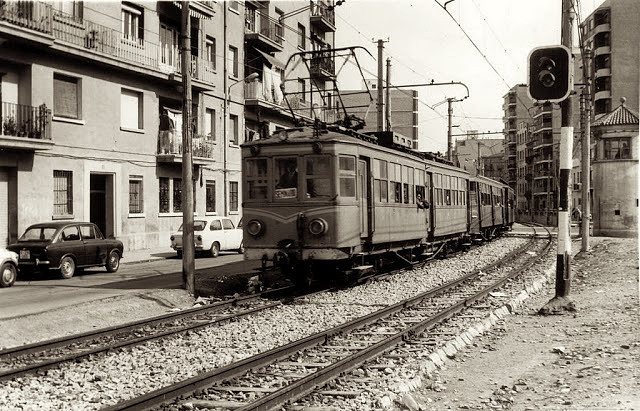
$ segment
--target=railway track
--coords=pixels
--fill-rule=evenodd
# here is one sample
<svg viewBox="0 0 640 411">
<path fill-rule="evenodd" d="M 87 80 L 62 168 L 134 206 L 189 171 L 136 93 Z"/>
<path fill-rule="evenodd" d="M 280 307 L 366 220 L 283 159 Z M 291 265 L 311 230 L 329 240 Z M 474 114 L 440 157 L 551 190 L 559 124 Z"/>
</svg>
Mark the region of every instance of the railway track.
<svg viewBox="0 0 640 411">
<path fill-rule="evenodd" d="M 294 287 L 283 287 L 278 289 L 268 290 L 257 294 L 238 297 L 206 305 L 120 325 L 44 341 L 32 344 L 14 347 L 0 351 L 0 381 L 21 376 L 31 372 L 42 371 L 68 361 L 73 361 L 110 350 L 138 345 L 157 339 L 208 326 L 279 305 L 288 299 L 273 301 L 268 299 L 282 294 L 292 295 Z"/>
<path fill-rule="evenodd" d="M 266 410 L 280 407 L 305 395 L 341 374 L 419 335 L 477 302 L 515 277 L 549 249 L 552 236 L 548 233 L 548 242 L 533 256 L 526 253 L 536 242 L 534 238 L 524 246 L 487 267 L 472 272 L 438 287 L 405 300 L 388 306 L 334 328 L 317 333 L 304 338 L 169 386 L 112 406 L 108 410 L 127 410 L 154 407 L 176 398 L 192 397 L 180 401 L 203 407 L 219 407 L 246 410 Z"/>
</svg>

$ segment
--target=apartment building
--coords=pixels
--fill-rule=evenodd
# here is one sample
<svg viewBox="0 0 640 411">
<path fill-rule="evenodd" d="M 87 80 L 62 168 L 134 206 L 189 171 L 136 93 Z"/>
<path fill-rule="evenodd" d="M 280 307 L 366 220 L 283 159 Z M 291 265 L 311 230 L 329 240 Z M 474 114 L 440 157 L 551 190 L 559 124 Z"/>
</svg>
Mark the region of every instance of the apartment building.
<svg viewBox="0 0 640 411">
<path fill-rule="evenodd" d="M 503 111 L 505 150 L 506 180 L 510 187 L 517 191 L 517 140 L 518 124 L 523 121 L 531 122 L 531 115 L 530 111 L 533 105 L 532 101 L 527 94 L 527 84 L 517 84 L 511 88 L 507 94 L 503 98 Z"/>
<path fill-rule="evenodd" d="M 253 71 L 246 49 L 266 51 L 255 38 L 268 31 L 250 26 L 248 19 L 251 7 L 278 11 L 272 2 L 189 2 L 191 33 L 192 120 L 182 118 L 182 65 L 179 45 L 181 2 L 55 2 L 15 1 L 0 4 L 1 131 L 0 136 L 0 247 L 14 240 L 32 223 L 55 220 L 91 220 L 107 235 L 121 239 L 129 251 L 169 244 L 169 234 L 180 226 L 182 219 L 182 123 L 188 120 L 193 134 L 192 142 L 195 214 L 199 216 L 220 214 L 231 216 L 236 223 L 241 217 L 241 166 L 240 145 L 250 134 L 251 127 L 245 127 L 245 95 L 255 84 L 242 81 Z M 326 3 L 306 2 L 282 2 L 281 13 L 306 11 L 281 20 L 260 16 L 268 27 L 294 26 L 294 30 L 281 30 L 282 52 L 300 51 L 312 45 L 294 42 L 304 27 L 303 38 L 325 18 Z M 266 66 L 288 59 L 265 53 Z M 253 125 L 250 112 L 246 124 Z M 258 74 L 264 82 L 264 70 Z"/>
<path fill-rule="evenodd" d="M 468 172 L 473 176 L 480 175 L 498 179 L 504 179 L 504 158 L 500 160 L 495 157 L 500 156 L 504 157 L 505 148 L 504 139 L 482 139 L 478 138 L 477 131 L 470 131 L 464 139 L 456 140 L 454 144 L 453 155 L 454 164 Z"/>
</svg>

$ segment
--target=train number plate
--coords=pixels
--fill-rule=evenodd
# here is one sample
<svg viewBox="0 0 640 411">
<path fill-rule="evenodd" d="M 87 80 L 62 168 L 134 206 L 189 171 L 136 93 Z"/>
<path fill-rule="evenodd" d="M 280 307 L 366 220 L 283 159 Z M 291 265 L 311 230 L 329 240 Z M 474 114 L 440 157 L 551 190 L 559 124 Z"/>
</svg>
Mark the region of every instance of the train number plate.
<svg viewBox="0 0 640 411">
<path fill-rule="evenodd" d="M 284 189 L 276 189 L 275 192 L 275 198 L 277 199 L 281 199 L 296 198 L 297 196 L 297 189 L 295 188 L 288 188 Z"/>
<path fill-rule="evenodd" d="M 19 253 L 20 259 L 26 259 L 26 260 L 30 259 L 30 251 L 28 250 L 20 250 L 20 255 Z"/>
</svg>

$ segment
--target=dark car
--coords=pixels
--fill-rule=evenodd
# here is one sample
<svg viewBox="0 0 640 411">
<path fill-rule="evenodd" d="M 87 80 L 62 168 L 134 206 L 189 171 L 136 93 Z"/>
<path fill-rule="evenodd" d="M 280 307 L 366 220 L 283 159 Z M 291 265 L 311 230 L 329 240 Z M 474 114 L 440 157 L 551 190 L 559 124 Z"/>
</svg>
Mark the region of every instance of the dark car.
<svg viewBox="0 0 640 411">
<path fill-rule="evenodd" d="M 108 272 L 114 272 L 118 270 L 123 253 L 123 243 L 115 239 L 106 239 L 95 224 L 88 222 L 52 222 L 36 224 L 28 227 L 17 243 L 12 244 L 7 247 L 10 251 L 17 253 L 20 272 L 32 272 L 38 269 L 42 271 L 53 270 L 59 270 L 62 278 L 71 278 L 78 268 L 98 266 L 104 266 Z"/>
</svg>

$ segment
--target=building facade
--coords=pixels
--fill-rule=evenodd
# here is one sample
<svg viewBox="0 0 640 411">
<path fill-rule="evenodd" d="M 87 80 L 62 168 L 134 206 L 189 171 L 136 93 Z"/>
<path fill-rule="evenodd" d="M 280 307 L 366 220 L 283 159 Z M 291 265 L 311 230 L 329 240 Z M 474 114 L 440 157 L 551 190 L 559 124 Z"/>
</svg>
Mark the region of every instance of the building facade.
<svg viewBox="0 0 640 411">
<path fill-rule="evenodd" d="M 237 223 L 241 217 L 241 167 L 240 144 L 251 135 L 253 117 L 247 115 L 249 127 L 245 127 L 245 95 L 255 84 L 242 82 L 249 73 L 248 47 L 255 54 L 255 31 L 247 18 L 252 7 L 268 8 L 269 12 L 305 11 L 281 22 L 261 15 L 261 22 L 278 30 L 278 22 L 294 26 L 294 30 L 282 28 L 281 39 L 297 50 L 312 46 L 306 40 L 319 24 L 325 25 L 327 4 L 315 2 L 283 2 L 280 10 L 271 2 L 189 2 L 191 31 L 192 120 L 182 119 L 182 68 L 180 48 L 181 2 L 93 2 L 71 1 L 50 3 L 19 1 L 0 4 L 0 65 L 2 106 L 0 144 L 0 246 L 16 240 L 30 223 L 55 220 L 88 220 L 96 222 L 105 235 L 121 238 L 127 250 L 169 245 L 169 234 L 182 224 L 182 122 L 188 121 L 192 132 L 194 210 L 197 216 L 227 214 Z M 294 38 L 306 39 L 304 43 L 292 43 Z"/>
<path fill-rule="evenodd" d="M 519 124 L 524 121 L 530 123 L 532 118 L 530 111 L 533 104 L 527 93 L 527 84 L 517 84 L 511 88 L 507 94 L 503 97 L 503 110 L 505 150 L 506 180 L 509 185 L 512 189 L 517 190 L 517 136 Z"/>
<path fill-rule="evenodd" d="M 500 161 L 494 157 L 499 156 L 504 156 L 504 139 L 479 139 L 476 132 L 470 132 L 465 139 L 455 141 L 453 155 L 454 164 L 470 173 L 471 176 L 481 175 L 496 179 L 505 179 L 504 158 Z"/>
</svg>

